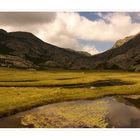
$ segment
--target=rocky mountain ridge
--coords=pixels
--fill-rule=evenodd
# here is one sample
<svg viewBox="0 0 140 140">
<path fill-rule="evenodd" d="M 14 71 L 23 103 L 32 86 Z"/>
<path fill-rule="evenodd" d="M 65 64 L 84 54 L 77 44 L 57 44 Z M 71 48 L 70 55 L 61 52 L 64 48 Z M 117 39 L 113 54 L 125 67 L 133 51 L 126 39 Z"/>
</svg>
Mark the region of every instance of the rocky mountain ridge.
<svg viewBox="0 0 140 140">
<path fill-rule="evenodd" d="M 10 67 L 26 69 L 49 69 L 53 68 L 58 69 L 93 69 L 119 69 L 131 71 L 140 71 L 140 34 L 137 34 L 133 36 L 127 37 L 116 42 L 112 48 L 113 49 L 107 50 L 107 51 L 93 56 L 88 54 L 89 53 L 72 51 L 73 50 L 69 49 L 60 48 L 54 45 L 45 42 L 41 40 L 31 33 L 25 32 L 9 32 L 9 33 L 4 30 L 0 29 L 0 66 L 5 67 Z"/>
</svg>

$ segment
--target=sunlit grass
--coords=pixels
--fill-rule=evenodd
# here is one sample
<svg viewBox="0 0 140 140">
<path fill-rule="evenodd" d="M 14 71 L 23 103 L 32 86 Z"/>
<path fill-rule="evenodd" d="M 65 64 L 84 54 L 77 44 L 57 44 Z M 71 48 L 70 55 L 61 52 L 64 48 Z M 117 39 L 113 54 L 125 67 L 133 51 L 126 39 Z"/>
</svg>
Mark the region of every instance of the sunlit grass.
<svg viewBox="0 0 140 140">
<path fill-rule="evenodd" d="M 129 72 L 113 71 L 65 71 L 29 71 L 10 69 L 5 68 L 1 68 L 0 71 L 0 116 L 12 114 L 17 112 L 29 109 L 33 107 L 51 103 L 71 100 L 88 99 L 93 99 L 105 96 L 114 95 L 119 95 L 124 94 L 122 95 L 135 94 L 140 94 L 140 73 Z M 80 88 L 63 88 L 62 89 L 63 85 L 75 84 L 81 84 L 90 83 L 94 81 L 101 80 L 110 80 L 113 79 L 117 79 L 122 80 L 128 82 L 135 82 L 135 84 L 131 85 L 111 86 L 103 87 L 99 87 L 94 89 L 86 88 L 88 87 Z M 39 86 L 50 86 L 48 85 L 55 86 L 53 87 L 39 88 Z M 3 86 L 10 86 L 8 87 L 1 87 Z M 55 87 L 56 86 L 56 85 L 61 87 Z"/>
<path fill-rule="evenodd" d="M 40 111 L 34 112 L 24 116 L 22 120 L 22 124 L 26 125 L 30 125 L 31 124 L 35 126 L 33 127 L 40 128 L 45 128 L 43 127 L 52 128 L 57 128 L 61 127 L 65 128 L 72 127 L 70 128 L 78 127 L 76 128 L 83 127 L 90 127 L 88 128 L 98 127 L 103 128 L 108 126 L 108 124 L 105 119 L 108 112 L 107 109 L 107 101 L 100 101 L 94 102 L 86 101 L 88 102 L 80 101 L 75 103 L 73 102 L 65 103 L 60 103 L 49 106 L 47 108 L 43 108 L 43 113 Z"/>
</svg>

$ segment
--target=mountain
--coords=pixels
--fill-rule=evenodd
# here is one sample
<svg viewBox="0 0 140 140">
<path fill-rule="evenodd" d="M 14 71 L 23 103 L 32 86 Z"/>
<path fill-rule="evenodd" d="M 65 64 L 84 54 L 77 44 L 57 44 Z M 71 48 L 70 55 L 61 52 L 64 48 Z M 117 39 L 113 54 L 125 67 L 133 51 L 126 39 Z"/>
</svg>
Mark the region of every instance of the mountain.
<svg viewBox="0 0 140 140">
<path fill-rule="evenodd" d="M 85 51 L 77 51 L 78 53 L 88 56 L 93 56 L 91 54 Z"/>
<path fill-rule="evenodd" d="M 74 52 L 78 52 L 76 53 L 82 54 L 86 56 L 91 56 L 91 54 L 85 51 L 76 51 L 72 49 L 68 48 L 64 48 L 64 49 Z"/>
<path fill-rule="evenodd" d="M 119 40 L 114 44 L 112 48 L 105 52 L 95 55 L 89 55 L 88 53 L 82 52 L 78 52 L 70 49 L 60 48 L 51 44 L 45 42 L 41 40 L 31 33 L 25 32 L 7 32 L 4 30 L 0 29 L 0 66 L 7 67 L 12 67 L 26 69 L 48 69 L 52 68 L 69 69 L 120 69 L 132 71 L 140 71 L 140 34 L 137 34 L 133 36 L 127 37 L 123 39 Z"/>
<path fill-rule="evenodd" d="M 127 36 L 129 37 L 125 37 L 124 39 L 121 39 L 117 41 L 116 42 L 113 46 L 112 48 L 116 48 L 120 47 L 125 43 L 132 39 L 134 36 Z"/>
<path fill-rule="evenodd" d="M 86 55 L 75 51 L 67 50 L 69 49 L 60 48 L 51 44 L 44 42 L 35 36 L 31 33 L 25 32 L 9 32 L 9 33 L 4 30 L 0 29 L 0 65 L 3 66 L 8 67 L 12 67 L 28 69 L 43 69 L 54 68 L 73 69 L 90 69 L 92 64 L 89 60 L 89 56 Z"/>
<path fill-rule="evenodd" d="M 123 39 L 118 40 L 113 46 L 111 49 L 101 54 L 94 56 L 93 55 L 93 60 L 95 63 L 94 69 L 121 69 L 131 71 L 140 71 L 140 33 L 137 34 L 133 36 L 126 37 Z"/>
</svg>

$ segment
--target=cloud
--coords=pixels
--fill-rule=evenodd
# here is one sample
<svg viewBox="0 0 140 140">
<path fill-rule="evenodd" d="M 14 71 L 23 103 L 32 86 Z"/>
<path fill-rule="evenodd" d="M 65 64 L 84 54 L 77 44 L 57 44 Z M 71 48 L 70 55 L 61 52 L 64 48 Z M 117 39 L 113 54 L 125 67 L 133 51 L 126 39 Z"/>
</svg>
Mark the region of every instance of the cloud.
<svg viewBox="0 0 140 140">
<path fill-rule="evenodd" d="M 109 42 L 114 42 L 117 40 L 126 36 L 134 34 L 140 31 L 140 23 L 138 22 L 134 22 L 134 15 L 129 13 L 97 13 L 97 14 L 100 18 L 92 20 L 87 19 L 86 17 L 82 16 L 81 17 L 79 13 L 71 12 L 60 12 L 56 13 L 46 12 L 26 12 L 18 13 L 16 12 L 12 13 L 0 12 L 0 22 L 1 28 L 3 28 L 9 31 L 15 31 L 19 30 L 31 32 L 38 36 L 40 38 L 49 43 L 51 43 L 60 47 L 86 51 L 93 54 L 97 53 L 99 52 L 95 49 L 97 48 L 98 50 L 98 46 L 95 46 L 95 44 L 83 46 L 78 40 L 81 39 L 89 41 L 89 40 L 102 42 L 111 41 Z M 135 13 L 135 19 L 139 17 L 140 15 L 138 12 L 136 15 Z"/>
<path fill-rule="evenodd" d="M 97 12 L 96 15 L 100 17 L 103 17 L 103 13 L 101 12 Z"/>
<path fill-rule="evenodd" d="M 20 25 L 18 26 L 25 25 L 23 26 L 38 24 L 42 24 L 46 23 L 53 22 L 54 18 L 55 20 L 56 13 L 52 12 L 0 12 L 0 24 L 5 25 L 7 25 L 12 24 L 10 25 L 15 26 Z"/>
<path fill-rule="evenodd" d="M 67 28 L 67 32 L 72 35 L 78 38 L 83 39 L 89 40 L 106 41 L 114 41 L 128 35 L 137 33 L 140 29 L 140 24 L 138 23 L 132 23 L 132 21 L 131 16 L 128 15 L 124 13 L 114 13 L 108 14 L 103 18 L 105 19 L 95 20 L 91 21 L 84 17 L 79 16 L 77 13 L 69 13 L 64 16 L 64 12 L 59 15 L 59 17 L 65 24 Z M 64 19 L 62 18 L 65 17 Z"/>
<path fill-rule="evenodd" d="M 96 20 L 96 19 L 92 21 L 82 16 L 81 16 L 77 13 L 57 13 L 57 15 L 55 21 L 43 28 L 45 29 L 47 34 L 45 39 L 44 35 L 44 39 L 52 43 L 55 43 L 63 47 L 78 48 L 78 43 L 76 43 L 77 38 L 78 39 L 90 40 L 103 41 L 109 41 L 113 42 L 128 35 L 131 35 L 137 33 L 140 29 L 140 23 L 133 23 L 132 20 L 131 16 L 125 13 L 115 13 L 101 14 L 97 13 L 103 18 Z"/>
<path fill-rule="evenodd" d="M 96 47 L 92 45 L 92 46 L 85 45 L 85 47 L 84 45 L 82 51 L 88 52 L 89 53 L 93 55 L 100 53 L 96 48 Z"/>
</svg>

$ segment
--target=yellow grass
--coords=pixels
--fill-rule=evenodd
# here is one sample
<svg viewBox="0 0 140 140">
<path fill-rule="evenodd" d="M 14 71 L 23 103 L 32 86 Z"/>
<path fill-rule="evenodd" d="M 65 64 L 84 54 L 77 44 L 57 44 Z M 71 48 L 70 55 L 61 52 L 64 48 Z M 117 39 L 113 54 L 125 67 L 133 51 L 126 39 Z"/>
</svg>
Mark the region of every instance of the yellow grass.
<svg viewBox="0 0 140 140">
<path fill-rule="evenodd" d="M 115 71 L 35 71 L 19 70 L 4 68 L 0 68 L 0 115 L 2 116 L 12 114 L 21 111 L 29 109 L 33 107 L 56 102 L 60 102 L 70 100 L 89 99 L 93 99 L 105 96 L 123 94 L 125 95 L 130 94 L 140 94 L 140 73 L 129 72 Z M 73 85 L 89 83 L 99 80 L 110 80 L 112 79 L 117 79 L 122 80 L 128 82 L 135 82 L 135 84 L 131 85 L 112 86 L 100 87 L 93 89 L 88 88 L 90 87 L 76 88 L 71 88 L 63 87 L 64 85 L 75 84 Z M 40 87 L 45 86 L 47 86 L 43 88 Z M 8 87 L 3 87 L 5 86 L 10 86 Z M 54 86 L 52 87 L 48 87 L 49 86 Z"/>
</svg>

